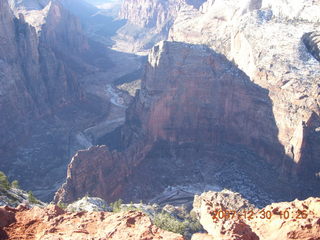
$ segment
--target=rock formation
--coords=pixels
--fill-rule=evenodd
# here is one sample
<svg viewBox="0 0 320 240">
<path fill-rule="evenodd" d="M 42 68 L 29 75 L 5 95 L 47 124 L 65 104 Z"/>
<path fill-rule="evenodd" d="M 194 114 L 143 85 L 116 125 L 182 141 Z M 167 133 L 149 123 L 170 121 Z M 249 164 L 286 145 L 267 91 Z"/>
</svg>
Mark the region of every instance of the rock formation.
<svg viewBox="0 0 320 240">
<path fill-rule="evenodd" d="M 318 239 L 320 236 L 320 222 L 319 220 L 320 198 L 309 198 L 303 201 L 296 200 L 291 202 L 282 202 L 269 205 L 262 209 L 252 209 L 251 213 L 247 207 L 239 208 L 239 202 L 227 198 L 233 193 L 218 193 L 208 192 L 195 197 L 195 201 L 194 210 L 199 214 L 200 222 L 206 230 L 212 239 L 240 239 L 244 240 L 249 239 L 271 240 L 276 239 Z M 225 213 L 232 210 L 235 211 L 234 216 L 230 215 L 229 218 Z M 220 217 L 212 217 L 215 211 L 221 211 Z M 251 214 L 244 215 L 244 210 Z M 226 198 L 229 205 L 225 205 Z M 216 198 L 220 195 L 220 199 Z M 224 194 L 225 196 L 221 198 Z"/>
<path fill-rule="evenodd" d="M 205 192 L 195 198 L 193 209 L 207 233 L 196 233 L 192 235 L 192 240 L 230 239 L 235 240 L 257 240 L 296 239 L 300 240 L 311 239 L 318 239 L 320 235 L 320 198 L 310 198 L 300 201 L 274 203 L 261 209 L 256 208 L 238 194 L 230 191 L 225 190 L 221 192 Z M 185 239 L 181 235 L 163 230 L 156 226 L 146 214 L 136 210 L 123 210 L 116 213 L 93 209 L 89 211 L 79 210 L 66 211 L 55 205 L 49 205 L 43 208 L 37 207 L 29 209 L 22 205 L 16 208 L 0 207 L 0 239 L 28 239 L 32 240 L 41 239 L 119 239 L 164 239 L 181 240 Z M 93 204 L 82 200 L 82 204 L 88 204 L 89 208 Z M 221 214 L 215 214 L 216 210 Z M 233 211 L 230 215 L 226 213 Z"/>
<path fill-rule="evenodd" d="M 319 3 L 314 1 L 301 1 L 297 3 L 280 1 L 276 3 L 269 1 L 253 1 L 208 1 L 202 5 L 200 9 L 192 13 L 192 21 L 185 18 L 190 17 L 190 13 L 180 13 L 171 29 L 169 38 L 176 41 L 206 44 L 216 51 L 225 55 L 249 76 L 251 81 L 268 90 L 270 98 L 273 104 L 273 111 L 276 124 L 279 131 L 278 136 L 279 142 L 283 145 L 286 155 L 295 165 L 293 169 L 288 169 L 285 164 L 282 168 L 303 178 L 314 179 L 320 168 L 319 162 L 320 156 L 319 141 L 320 137 L 318 129 L 320 125 L 319 86 L 320 65 L 313 57 L 317 58 L 318 50 L 317 32 L 319 17 L 315 13 L 320 7 Z M 280 161 L 282 157 L 277 157 Z"/>
<path fill-rule="evenodd" d="M 15 215 L 13 211 L 9 211 L 12 210 L 8 207 L 0 207 L 0 220 L 1 218 L 0 224 L 0 228 L 2 228 L 11 224 L 15 222 Z"/>
<path fill-rule="evenodd" d="M 12 240 L 21 239 L 35 240 L 42 239 L 68 239 L 72 240 L 85 239 L 126 239 L 130 240 L 143 239 L 157 239 L 180 240 L 185 239 L 180 235 L 162 230 L 152 224 L 150 219 L 144 214 L 140 212 L 133 211 L 117 213 L 103 212 L 66 212 L 55 205 L 50 205 L 43 209 L 35 207 L 30 210 L 24 210 L 20 211 L 17 209 L 8 210 L 4 209 L 0 209 L 0 216 L 11 216 L 5 219 L 0 221 L 0 232 L 2 239 L 8 239 Z"/>
<path fill-rule="evenodd" d="M 21 134 L 27 127 L 17 123 L 28 120 L 26 119 L 42 116 L 49 113 L 54 109 L 80 99 L 84 96 L 76 79 L 79 69 L 75 69 L 75 65 L 84 67 L 85 72 L 85 65 L 77 62 L 76 57 L 88 48 L 88 44 L 85 39 L 81 36 L 79 27 L 70 15 L 66 16 L 58 2 L 50 2 L 46 9 L 46 21 L 41 27 L 41 34 L 36 32 L 36 29 L 31 26 L 26 22 L 25 17 L 21 12 L 19 15 L 19 19 L 15 18 L 6 1 L 1 1 L 1 47 L 0 51 L 1 57 L 1 111 L 4 117 L 1 118 L 1 136 L 9 136 L 6 138 L 2 138 L 0 145 L 9 144 L 8 138 L 14 142 L 15 135 Z"/>
<path fill-rule="evenodd" d="M 205 0 L 185 0 L 181 1 L 175 0 L 146 0 L 142 1 L 132 0 L 124 0 L 119 13 L 119 18 L 127 20 L 127 23 L 122 28 L 118 30 L 117 35 L 114 37 L 115 43 L 114 47 L 126 52 L 145 52 L 151 48 L 160 41 L 167 39 L 169 31 L 179 11 L 186 11 L 184 10 L 192 11 L 193 8 L 198 8 Z M 139 8 L 135 7 L 139 4 Z"/>
<path fill-rule="evenodd" d="M 169 186 L 199 183 L 223 186 L 245 193 L 247 197 L 259 204 L 270 202 L 272 198 L 288 197 L 289 193 L 273 186 L 281 186 L 284 182 L 279 180 L 279 173 L 272 168 L 284 164 L 289 168 L 293 166 L 285 162 L 283 146 L 278 141 L 278 131 L 272 114 L 272 104 L 266 90 L 252 83 L 246 75 L 224 57 L 204 46 L 172 42 L 162 42 L 154 47 L 149 55 L 141 90 L 136 96 L 134 101 L 127 111 L 126 122 L 122 129 L 122 146 L 112 151 L 105 146 L 95 147 L 77 153 L 73 158 L 68 168 L 67 180 L 56 196 L 56 201 L 70 202 L 87 193 L 92 196 L 100 197 L 110 202 L 121 198 L 127 201 L 149 200 Z M 274 164 L 268 164 L 266 159 Z"/>
<path fill-rule="evenodd" d="M 92 121 L 92 114 L 96 118 L 101 112 L 98 105 L 103 104 L 103 108 L 108 110 L 108 104 L 101 100 L 87 111 L 85 107 L 92 103 L 92 97 L 85 96 L 84 92 L 80 85 L 79 78 L 85 74 L 91 73 L 102 66 L 106 68 L 110 63 L 105 55 L 106 53 L 90 42 L 83 34 L 78 20 L 63 8 L 59 1 L 41 1 L 9 1 L 5 0 L 0 2 L 0 109 L 1 113 L 0 122 L 0 152 L 1 156 L 0 167 L 10 177 L 14 175 L 26 189 L 39 189 L 52 188 L 48 191 L 55 191 L 53 185 L 62 179 L 64 175 L 63 171 L 56 170 L 67 165 L 70 153 L 70 138 L 64 128 L 71 130 L 81 126 L 83 120 Z M 41 197 L 48 200 L 48 193 L 46 189 Z M 74 121 L 82 121 L 78 125 Z M 71 119 L 72 113 L 76 119 Z M 80 117 L 82 113 L 86 117 Z"/>
<path fill-rule="evenodd" d="M 153 47 L 149 55 L 141 90 L 137 93 L 131 106 L 127 111 L 125 124 L 111 135 L 116 137 L 110 146 L 97 146 L 78 152 L 70 163 L 66 182 L 57 193 L 56 201 L 70 202 L 88 193 L 102 198 L 110 202 L 122 197 L 125 201 L 138 200 L 150 200 L 170 186 L 200 184 L 208 186 L 226 187 L 238 191 L 260 207 L 275 200 L 282 200 L 319 194 L 320 156 L 320 99 L 319 78 L 320 74 L 318 30 L 319 15 L 314 14 L 320 7 L 317 1 L 305 0 L 298 3 L 274 2 L 266 0 L 221 1 L 211 0 L 206 1 L 144 0 L 137 9 L 137 0 L 125 0 L 119 17 L 129 20 L 115 38 L 116 48 L 131 52 L 149 49 L 156 42 L 168 37 L 171 42 L 162 42 Z M 52 113 L 73 102 L 85 99 L 76 78 L 83 72 L 89 72 L 107 64 L 96 61 L 89 41 L 83 36 L 79 22 L 56 1 L 26 1 L 24 5 L 11 0 L 12 14 L 6 1 L 0 3 L 0 42 L 0 109 L 5 115 L 0 120 L 0 136 L 8 136 L 0 142 L 0 153 L 6 155 L 8 150 L 18 145 L 18 139 L 28 141 L 29 122 Z M 75 124 L 66 126 L 61 132 L 66 135 L 65 142 L 57 147 L 56 152 L 70 151 L 70 142 Z M 11 165 L 20 165 L 19 161 L 11 163 L 12 156 L 6 156 L 0 167 Z M 15 157 L 20 160 L 29 153 L 29 149 L 21 149 Z M 86 147 L 91 146 L 91 142 L 83 134 L 79 136 Z M 101 124 L 93 130 L 103 132 L 105 125 Z M 61 175 L 63 166 L 53 174 Z M 81 115 L 78 119 L 86 119 L 88 115 Z M 56 115 L 51 121 L 61 121 Z M 98 112 L 102 108 L 97 107 L 92 110 Z M 106 136 L 98 141 L 103 143 Z"/>
</svg>

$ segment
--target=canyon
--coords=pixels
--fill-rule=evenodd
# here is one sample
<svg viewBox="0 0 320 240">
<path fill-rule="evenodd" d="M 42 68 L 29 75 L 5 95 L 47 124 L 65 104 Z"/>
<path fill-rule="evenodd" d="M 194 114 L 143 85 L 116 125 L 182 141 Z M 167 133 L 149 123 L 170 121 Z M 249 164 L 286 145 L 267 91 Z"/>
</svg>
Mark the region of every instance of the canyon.
<svg viewBox="0 0 320 240">
<path fill-rule="evenodd" d="M 0 2 L 0 170 L 6 173 L 10 181 L 18 179 L 23 189 L 32 190 L 37 198 L 45 202 L 53 201 L 58 205 L 22 207 L 1 209 L 0 216 L 11 218 L 10 222 L 0 223 L 0 234 L 13 239 L 24 238 L 23 230 L 29 232 L 30 239 L 43 239 L 58 238 L 64 230 L 63 238 L 93 235 L 93 239 L 107 237 L 113 239 L 182 239 L 192 237 L 167 232 L 154 225 L 154 217 L 137 211 L 116 213 L 105 212 L 105 208 L 93 213 L 89 210 L 70 211 L 62 208 L 86 196 L 101 198 L 107 205 L 121 198 L 125 203 L 143 201 L 149 206 L 161 206 L 183 207 L 194 212 L 206 232 L 194 234 L 191 239 L 317 239 L 319 228 L 317 211 L 320 191 L 320 46 L 319 1 L 305 0 L 298 2 L 259 0 L 141 0 L 106 1 L 44 0 L 5 0 Z M 234 197 L 229 190 L 241 195 L 247 200 L 236 199 L 258 211 L 264 209 L 278 215 L 274 209 L 292 212 L 302 208 L 311 210 L 309 218 L 298 221 L 287 222 L 280 219 L 269 221 L 254 220 L 250 222 L 242 219 L 212 222 L 208 208 L 215 204 L 224 209 Z M 0 194 L 19 195 L 25 204 L 27 193 L 16 190 L 10 193 L 1 189 Z M 48 222 L 40 222 L 40 218 L 48 215 Z M 80 223 L 78 230 L 68 225 Z M 272 226 L 278 227 L 278 233 L 272 233 Z M 0 198 L 3 206 L 9 203 Z M 225 200 L 216 204 L 221 197 Z M 19 206 L 16 201 L 11 207 Z"/>
<path fill-rule="evenodd" d="M 240 192 L 248 199 L 258 206 L 299 196 L 303 197 L 317 193 L 317 181 L 313 175 L 304 182 L 299 177 L 299 165 L 288 156 L 278 138 L 279 132 L 273 112 L 273 104 L 268 90 L 252 82 L 249 77 L 234 64 L 218 53 L 205 46 L 166 41 L 158 44 L 150 52 L 141 88 L 126 113 L 126 122 L 118 132 L 120 140 L 118 146 L 98 146 L 77 153 L 69 164 L 67 181 L 57 193 L 55 201 L 71 202 L 87 193 L 93 196 L 97 196 L 111 202 L 121 198 L 127 201 L 151 200 L 170 186 L 176 186 L 198 184 L 202 186 L 216 186 Z M 303 187 L 306 182 L 311 187 L 310 191 Z"/>
<path fill-rule="evenodd" d="M 124 75 L 137 71 L 141 66 L 143 61 L 141 57 L 130 54 L 124 54 L 111 50 L 104 45 L 87 37 L 78 19 L 63 7 L 60 1 L 1 1 L 1 8 L 1 100 L 1 139 L 0 150 L 1 156 L 0 167 L 11 178 L 18 179 L 23 188 L 33 190 L 37 196 L 43 200 L 50 201 L 54 193 L 64 180 L 67 166 L 70 158 L 79 150 L 92 145 L 95 140 L 97 132 L 105 134 L 124 122 L 125 108 L 111 104 L 110 100 L 113 96 L 108 91 L 107 85 Z M 130 96 L 124 92 L 118 92 L 125 106 L 130 100 Z"/>
<path fill-rule="evenodd" d="M 200 188 L 213 187 L 228 188 L 238 191 L 255 204 L 262 206 L 273 201 L 290 200 L 296 197 L 303 198 L 319 194 L 320 144 L 319 72 L 317 29 L 319 28 L 317 16 L 312 15 L 311 6 L 318 10 L 319 4 L 306 1 L 291 15 L 286 15 L 285 9 L 293 6 L 284 3 L 277 5 L 264 1 L 208 1 L 197 7 L 191 4 L 175 5 L 179 11 L 168 15 L 174 22 L 167 33 L 169 40 L 155 45 L 149 53 L 141 88 L 128 108 L 124 125 L 113 136 L 115 141 L 99 142 L 106 145 L 78 152 L 69 165 L 67 179 L 56 195 L 55 200 L 69 202 L 87 193 L 112 201 L 121 198 L 127 201 L 151 200 L 166 191 L 168 187 L 180 188 L 186 185 L 200 184 Z M 123 5 L 121 16 L 127 18 L 129 22 L 144 27 L 146 34 L 155 35 L 152 29 L 164 20 L 162 13 L 164 3 L 149 1 L 143 5 L 146 9 L 152 6 L 159 11 L 150 12 L 143 9 L 126 11 L 135 1 L 127 1 Z"/>
</svg>

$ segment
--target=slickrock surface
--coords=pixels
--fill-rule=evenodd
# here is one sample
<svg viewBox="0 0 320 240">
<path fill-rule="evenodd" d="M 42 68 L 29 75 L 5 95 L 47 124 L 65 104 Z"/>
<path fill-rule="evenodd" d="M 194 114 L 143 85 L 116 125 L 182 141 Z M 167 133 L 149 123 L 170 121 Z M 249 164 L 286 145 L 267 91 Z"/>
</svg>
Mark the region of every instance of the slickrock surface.
<svg viewBox="0 0 320 240">
<path fill-rule="evenodd" d="M 274 159 L 274 165 L 277 166 L 279 157 L 283 157 L 284 151 L 277 138 L 278 132 L 272 113 L 272 104 L 266 90 L 251 82 L 247 76 L 223 56 L 204 46 L 173 42 L 161 42 L 153 48 L 149 55 L 145 76 L 142 82 L 142 88 L 127 111 L 126 122 L 121 130 L 122 148 L 112 151 L 103 146 L 90 148 L 75 155 L 68 168 L 67 181 L 56 195 L 56 200 L 71 202 L 87 193 L 104 199 L 109 202 L 121 198 L 127 201 L 139 201 L 153 198 L 168 186 L 193 184 L 199 182 L 231 188 L 244 194 L 253 201 L 269 202 L 273 195 L 279 197 L 289 193 L 285 189 L 279 190 L 283 183 L 272 166 L 262 158 Z"/>
<path fill-rule="evenodd" d="M 35 207 L 30 210 L 18 211 L 15 214 L 10 211 L 5 212 L 5 214 L 14 214 L 16 222 L 7 222 L 3 224 L 5 225 L 0 232 L 2 239 L 18 240 L 22 239 L 27 240 L 48 240 L 57 239 L 80 240 L 90 239 L 95 240 L 101 239 L 109 240 L 130 239 L 134 240 L 141 239 L 141 240 L 154 239 L 183 240 L 181 235 L 162 230 L 153 225 L 148 217 L 142 213 L 133 211 L 117 213 L 103 212 L 85 212 L 69 213 L 64 211 L 58 207 L 50 204 L 48 207 L 43 209 Z"/>
<path fill-rule="evenodd" d="M 91 212 L 94 211 L 105 211 L 110 210 L 110 207 L 108 207 L 108 204 L 103 200 L 99 198 L 85 196 L 81 199 L 73 203 L 68 205 L 66 209 L 68 211 L 76 212 L 85 211 Z"/>
<path fill-rule="evenodd" d="M 228 219 L 222 218 L 212 219 L 212 212 L 217 211 L 235 210 L 243 214 L 244 208 L 240 209 L 237 207 L 238 202 L 231 199 L 227 200 L 232 205 L 226 205 L 224 200 L 228 199 L 229 193 L 221 193 L 207 192 L 195 198 L 194 209 L 199 215 L 200 221 L 204 228 L 213 239 L 232 239 L 245 240 L 250 239 L 271 240 L 282 239 L 280 240 L 293 239 L 305 240 L 308 239 L 320 239 L 320 198 L 309 198 L 303 201 L 296 200 L 291 202 L 286 202 L 274 203 L 265 207 L 264 209 L 253 209 L 254 213 L 250 219 L 248 217 L 249 215 L 238 217 L 238 215 Z M 271 219 L 264 217 L 263 212 L 268 213 Z M 220 196 L 228 194 L 224 198 Z M 286 212 L 287 219 L 284 218 Z M 247 212 L 250 209 L 246 208 Z"/>
</svg>

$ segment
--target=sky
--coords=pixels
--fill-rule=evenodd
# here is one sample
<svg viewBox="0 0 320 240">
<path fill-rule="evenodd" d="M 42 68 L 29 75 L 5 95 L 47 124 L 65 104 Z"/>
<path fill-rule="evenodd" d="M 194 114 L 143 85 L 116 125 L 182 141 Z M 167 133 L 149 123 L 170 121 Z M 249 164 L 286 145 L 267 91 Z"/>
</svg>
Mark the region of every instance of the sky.
<svg viewBox="0 0 320 240">
<path fill-rule="evenodd" d="M 84 0 L 87 2 L 99 8 L 108 9 L 114 6 L 116 5 L 114 4 L 118 4 L 122 1 L 120 0 Z"/>
</svg>

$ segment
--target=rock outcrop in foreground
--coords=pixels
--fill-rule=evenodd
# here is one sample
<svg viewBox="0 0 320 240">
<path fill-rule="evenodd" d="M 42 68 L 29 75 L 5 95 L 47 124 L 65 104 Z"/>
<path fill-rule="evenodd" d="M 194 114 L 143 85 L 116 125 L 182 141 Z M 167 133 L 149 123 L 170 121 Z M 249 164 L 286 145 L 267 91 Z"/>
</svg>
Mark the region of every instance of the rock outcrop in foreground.
<svg viewBox="0 0 320 240">
<path fill-rule="evenodd" d="M 207 235 L 200 236 L 196 233 L 192 239 L 208 239 L 231 240 L 278 240 L 295 239 L 299 240 L 314 239 L 320 239 L 320 198 L 309 198 L 303 201 L 296 200 L 292 202 L 282 202 L 269 205 L 262 209 L 256 209 L 247 205 L 246 201 L 239 200 L 233 192 L 225 191 L 220 193 L 212 192 L 208 192 L 204 193 L 200 196 L 196 196 L 194 203 L 194 211 L 198 214 L 201 224 L 208 233 Z M 232 217 L 227 218 L 225 213 L 232 210 L 238 212 Z M 220 212 L 214 220 L 213 215 L 216 210 Z M 246 210 L 246 215 L 243 214 Z"/>
<path fill-rule="evenodd" d="M 20 239 L 29 240 L 40 240 L 65 239 L 72 240 L 89 239 L 96 240 L 100 239 L 117 240 L 123 239 L 130 240 L 135 240 L 139 239 L 143 240 L 152 239 L 183 240 L 184 238 L 180 235 L 162 230 L 153 225 L 150 219 L 144 213 L 133 211 L 116 213 L 106 212 L 77 212 L 73 213 L 67 212 L 54 205 L 50 205 L 45 208 L 34 207 L 30 210 L 5 208 L 0 208 L 0 239 L 5 239 L 16 240 Z"/>
<path fill-rule="evenodd" d="M 320 198 L 310 198 L 302 201 L 282 202 L 269 205 L 262 209 L 257 209 L 239 194 L 227 190 L 219 192 L 207 192 L 195 197 L 193 212 L 196 214 L 207 233 L 194 233 L 191 240 L 287 240 L 291 239 L 302 240 L 320 240 Z M 84 239 L 97 240 L 105 239 L 112 240 L 149 240 L 153 239 L 178 240 L 186 239 L 180 235 L 160 229 L 153 224 L 149 217 L 139 211 L 129 211 L 125 210 L 118 213 L 102 211 L 77 211 L 67 212 L 54 205 L 50 205 L 45 208 L 35 207 L 29 210 L 21 205 L 17 208 L 0 207 L 0 239 L 16 240 L 20 239 L 27 240 L 63 239 L 74 240 Z M 225 212 L 233 210 L 237 213 L 232 217 L 227 218 L 226 215 L 220 213 L 213 217 L 215 211 Z"/>
</svg>

